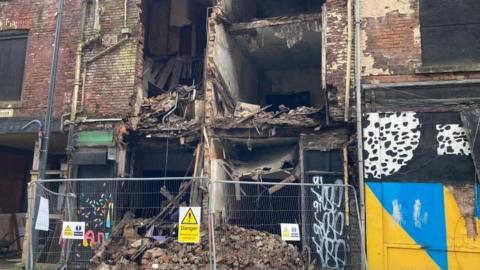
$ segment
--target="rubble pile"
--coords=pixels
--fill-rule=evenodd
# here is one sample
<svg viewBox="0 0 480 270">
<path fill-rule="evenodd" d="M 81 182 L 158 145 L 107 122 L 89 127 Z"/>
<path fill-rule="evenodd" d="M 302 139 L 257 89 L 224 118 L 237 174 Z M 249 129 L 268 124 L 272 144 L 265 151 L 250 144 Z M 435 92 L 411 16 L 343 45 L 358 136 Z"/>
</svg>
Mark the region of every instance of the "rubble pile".
<svg viewBox="0 0 480 270">
<path fill-rule="evenodd" d="M 147 222 L 143 220 L 133 220 L 128 222 L 123 231 L 123 235 L 113 236 L 114 238 L 96 251 L 95 255 L 91 260 L 91 269 L 102 270 L 129 269 L 165 269 L 180 269 L 184 270 L 201 269 L 210 269 L 208 237 L 205 233 L 201 237 L 201 242 L 197 244 L 183 244 L 178 242 L 173 234 L 166 237 L 145 237 L 133 232 L 132 228 L 138 229 Z M 216 247 L 217 269 L 302 269 L 303 261 L 300 254 L 295 247 L 282 241 L 279 236 L 231 225 L 221 225 L 216 230 Z"/>
<path fill-rule="evenodd" d="M 321 109 L 319 108 L 307 107 L 303 106 L 293 109 L 288 108 L 284 106 L 279 106 L 279 110 L 274 112 L 266 111 L 269 106 L 268 106 L 253 113 L 247 114 L 243 112 L 236 113 L 236 116 L 227 117 L 222 119 L 218 119 L 214 125 L 217 128 L 228 128 L 243 127 L 247 128 L 256 127 L 284 126 L 295 127 L 313 128 L 318 127 L 321 123 Z"/>
<path fill-rule="evenodd" d="M 165 131 L 169 135 L 175 135 L 196 130 L 199 126 L 198 122 L 192 117 L 190 116 L 194 114 L 194 108 L 193 104 L 196 97 L 196 90 L 195 86 L 178 85 L 170 92 L 166 92 L 156 96 L 145 99 L 141 107 L 140 114 L 139 131 L 148 134 Z"/>
</svg>

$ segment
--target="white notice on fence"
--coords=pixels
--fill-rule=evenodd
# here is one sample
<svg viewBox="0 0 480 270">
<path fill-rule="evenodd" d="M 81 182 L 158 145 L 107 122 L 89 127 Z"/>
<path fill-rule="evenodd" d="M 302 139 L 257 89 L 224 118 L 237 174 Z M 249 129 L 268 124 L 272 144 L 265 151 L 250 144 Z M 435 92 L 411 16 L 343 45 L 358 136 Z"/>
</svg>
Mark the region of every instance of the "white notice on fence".
<svg viewBox="0 0 480 270">
<path fill-rule="evenodd" d="M 43 197 L 40 197 L 40 200 L 38 213 L 35 225 L 35 230 L 48 231 L 49 229 L 49 200 Z"/>
<path fill-rule="evenodd" d="M 293 224 L 281 223 L 281 237 L 283 241 L 300 241 L 300 237 L 299 226 L 298 224 Z"/>
</svg>

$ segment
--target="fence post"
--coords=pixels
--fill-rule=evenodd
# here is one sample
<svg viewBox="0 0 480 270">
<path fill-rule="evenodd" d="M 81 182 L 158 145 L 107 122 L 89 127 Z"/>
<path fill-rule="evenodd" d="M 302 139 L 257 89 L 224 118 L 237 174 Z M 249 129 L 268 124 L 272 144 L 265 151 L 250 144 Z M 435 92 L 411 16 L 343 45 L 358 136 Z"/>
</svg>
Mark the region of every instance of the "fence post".
<svg viewBox="0 0 480 270">
<path fill-rule="evenodd" d="M 29 270 L 34 270 L 33 265 L 34 267 L 33 260 L 33 241 L 32 241 L 34 230 L 33 220 L 34 210 L 34 201 L 35 187 L 36 183 L 31 181 L 28 185 L 28 211 L 27 209 L 28 221 L 26 231 L 28 235 L 28 255 L 26 269 Z"/>
<path fill-rule="evenodd" d="M 208 186 L 208 222 L 210 245 L 210 269 L 212 270 L 216 270 L 216 255 L 215 236 L 214 215 L 213 211 L 212 196 L 212 186 L 215 182 L 209 181 Z"/>
</svg>

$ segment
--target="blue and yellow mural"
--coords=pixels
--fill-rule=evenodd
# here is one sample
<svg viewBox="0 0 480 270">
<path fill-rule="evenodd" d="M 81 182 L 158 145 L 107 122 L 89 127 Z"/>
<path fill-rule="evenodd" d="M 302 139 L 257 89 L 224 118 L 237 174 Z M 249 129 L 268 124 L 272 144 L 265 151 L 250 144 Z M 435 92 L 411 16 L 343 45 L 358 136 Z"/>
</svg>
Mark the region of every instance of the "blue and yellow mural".
<svg viewBox="0 0 480 270">
<path fill-rule="evenodd" d="M 365 120 L 364 135 L 365 144 L 366 210 L 367 253 L 369 269 L 378 270 L 408 270 L 453 269 L 472 270 L 480 268 L 480 185 L 476 182 L 473 162 L 470 155 L 471 150 L 459 117 L 451 113 L 421 114 L 413 112 L 368 114 Z"/>
<path fill-rule="evenodd" d="M 480 238 L 467 235 L 466 221 L 450 189 L 442 184 L 438 183 L 394 183 L 368 182 L 366 189 L 367 246 L 369 269 L 418 269 L 480 269 Z M 478 210 L 475 219 L 476 231 L 480 233 L 480 216 Z"/>
</svg>

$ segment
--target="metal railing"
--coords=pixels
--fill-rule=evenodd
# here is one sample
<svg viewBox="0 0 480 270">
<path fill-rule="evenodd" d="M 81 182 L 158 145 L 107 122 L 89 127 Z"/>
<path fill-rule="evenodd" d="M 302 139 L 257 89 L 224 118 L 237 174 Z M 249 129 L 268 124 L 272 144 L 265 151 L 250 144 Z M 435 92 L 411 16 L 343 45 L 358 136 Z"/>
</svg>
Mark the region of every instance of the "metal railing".
<svg viewBox="0 0 480 270">
<path fill-rule="evenodd" d="M 188 204 L 190 193 L 190 184 L 194 181 L 202 181 L 202 178 L 124 178 L 72 179 L 56 179 L 40 180 L 30 183 L 29 196 L 29 215 L 30 229 L 29 252 L 27 269 L 88 269 L 96 248 L 108 239 L 115 226 L 128 211 L 133 213 L 136 218 L 152 219 L 162 214 L 162 224 L 175 226 L 178 221 L 173 215 L 178 209 L 181 204 Z M 65 239 L 61 236 L 63 222 L 85 222 L 85 238 L 81 240 L 71 240 Z M 45 212 L 48 217 L 48 228 L 38 230 L 39 216 L 45 217 Z M 168 211 L 161 212 L 168 208 Z"/>
<path fill-rule="evenodd" d="M 366 262 L 364 237 L 362 233 L 356 189 L 352 186 L 328 182 L 320 176 L 312 178 L 312 183 L 252 182 L 224 180 L 208 182 L 208 209 L 203 206 L 203 212 L 208 213 L 208 224 L 204 223 L 202 227 L 202 245 L 208 248 L 206 259 L 212 269 L 238 268 L 243 269 L 259 269 L 257 264 L 262 264 L 263 269 L 360 269 L 361 261 Z M 190 185 L 195 181 L 208 181 L 203 178 L 120 178 L 101 179 L 69 179 L 39 180 L 31 183 L 29 190 L 29 215 L 30 229 L 29 252 L 27 269 L 89 269 L 96 248 L 107 240 L 125 213 L 132 212 L 136 218 L 145 218 L 146 222 L 173 229 L 163 235 L 175 243 L 177 234 L 179 207 L 189 205 Z M 62 239 L 62 224 L 69 221 L 85 223 L 85 237 L 81 240 Z M 280 266 L 271 260 L 256 261 L 256 254 L 247 259 L 232 252 L 237 248 L 250 248 L 259 254 L 271 252 L 276 259 L 290 267 Z M 281 229 L 281 224 L 297 224 L 299 232 L 299 241 L 283 241 L 281 237 L 285 236 Z M 39 216 L 48 214 L 48 230 L 39 230 Z M 226 245 L 230 240 L 240 245 Z M 143 231 L 140 239 L 146 238 Z M 287 256 L 294 259 L 289 262 Z"/>
<path fill-rule="evenodd" d="M 273 242 L 282 235 L 281 224 L 297 224 L 300 231 L 299 241 L 286 241 L 298 251 L 293 256 L 301 257 L 303 265 L 295 267 L 309 269 L 360 269 L 362 261 L 366 261 L 364 246 L 364 238 L 361 227 L 357 195 L 354 187 L 340 183 L 328 184 L 323 184 L 323 177 L 313 177 L 313 183 L 246 182 L 242 181 L 212 181 L 209 185 L 209 225 L 211 229 L 211 261 L 212 269 L 227 269 L 235 265 L 227 265 L 230 263 L 239 264 L 242 269 L 255 269 L 256 259 L 229 258 L 231 250 L 225 247 L 225 241 L 236 241 L 224 236 L 232 234 L 230 224 L 252 231 L 246 234 L 250 245 L 257 245 L 257 252 L 266 254 L 271 253 L 279 260 L 285 259 L 285 255 L 292 256 L 292 249 L 279 244 L 272 249 L 267 247 L 263 248 L 266 234 L 268 241 Z M 284 269 L 273 260 L 268 261 L 263 260 L 265 269 Z M 283 265 L 295 262 L 283 261 Z M 240 246 L 245 244 L 240 241 Z"/>
</svg>

